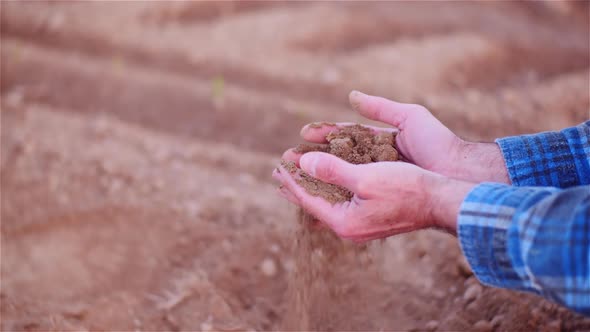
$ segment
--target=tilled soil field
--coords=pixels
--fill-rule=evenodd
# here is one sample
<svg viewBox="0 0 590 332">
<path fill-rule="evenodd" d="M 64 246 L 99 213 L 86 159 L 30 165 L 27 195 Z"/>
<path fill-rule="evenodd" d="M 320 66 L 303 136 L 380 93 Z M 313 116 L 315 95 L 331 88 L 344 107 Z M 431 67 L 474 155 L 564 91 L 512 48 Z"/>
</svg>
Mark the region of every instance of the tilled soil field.
<svg viewBox="0 0 590 332">
<path fill-rule="evenodd" d="M 306 263 L 297 250 L 297 210 L 277 196 L 270 176 L 282 151 L 299 143 L 298 131 L 305 122 L 324 120 L 366 123 L 346 105 L 351 88 L 401 101 L 423 104 L 459 135 L 476 140 L 555 129 L 579 123 L 589 117 L 589 18 L 587 2 L 569 3 L 543 2 L 346 2 L 51 2 L 1 2 L 1 326 L 2 330 L 302 330 L 541 330 L 545 331 L 590 330 L 590 321 L 535 296 L 484 287 L 473 278 L 454 237 L 430 230 L 395 237 L 360 250 L 338 243 L 339 254 L 311 248 Z M 303 263 L 315 266 L 306 284 L 294 278 Z M 307 288 L 312 300 L 295 302 L 296 287 Z"/>
</svg>

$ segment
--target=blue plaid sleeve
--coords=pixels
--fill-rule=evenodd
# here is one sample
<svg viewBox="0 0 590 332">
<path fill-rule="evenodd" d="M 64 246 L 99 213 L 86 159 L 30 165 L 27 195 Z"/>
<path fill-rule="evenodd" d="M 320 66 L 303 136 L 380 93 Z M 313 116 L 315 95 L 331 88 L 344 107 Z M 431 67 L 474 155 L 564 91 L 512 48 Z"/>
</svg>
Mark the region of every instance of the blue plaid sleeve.
<svg viewBox="0 0 590 332">
<path fill-rule="evenodd" d="M 516 186 L 549 186 L 561 188 L 565 188 L 573 186 L 590 184 L 590 120 L 579 125 L 557 132 L 545 132 L 537 134 L 509 137 L 497 139 L 496 143 L 500 146 L 512 184 Z"/>
<path fill-rule="evenodd" d="M 566 189 L 535 187 L 517 187 L 493 183 L 484 183 L 477 186 L 468 194 L 461 207 L 458 222 L 458 235 L 462 250 L 477 277 L 482 283 L 492 286 L 532 292 L 566 306 L 585 315 L 590 315 L 590 186 L 577 186 Z"/>
</svg>

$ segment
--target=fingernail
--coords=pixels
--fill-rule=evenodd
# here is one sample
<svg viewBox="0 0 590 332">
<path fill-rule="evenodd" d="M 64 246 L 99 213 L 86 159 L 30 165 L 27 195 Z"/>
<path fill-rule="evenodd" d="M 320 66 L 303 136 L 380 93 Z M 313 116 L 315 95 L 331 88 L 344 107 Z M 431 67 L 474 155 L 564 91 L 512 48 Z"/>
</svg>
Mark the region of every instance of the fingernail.
<svg viewBox="0 0 590 332">
<path fill-rule="evenodd" d="M 302 169 L 310 175 L 314 177 L 315 177 L 315 173 L 317 164 L 319 161 L 319 157 L 316 153 L 310 152 L 305 154 L 301 157 L 300 162 L 301 169 Z"/>
<path fill-rule="evenodd" d="M 301 129 L 300 134 L 302 136 L 310 129 L 313 124 L 314 124 L 316 123 L 311 123 L 306 125 Z"/>
<path fill-rule="evenodd" d="M 306 125 L 301 129 L 300 134 L 303 135 L 309 130 L 312 129 L 316 129 L 326 127 L 326 126 L 331 127 L 336 127 L 336 124 L 331 122 L 313 122 Z"/>
<path fill-rule="evenodd" d="M 363 93 L 356 90 L 353 90 L 349 95 L 349 101 L 354 110 L 359 111 L 361 102 L 367 97 L 367 95 Z"/>
</svg>

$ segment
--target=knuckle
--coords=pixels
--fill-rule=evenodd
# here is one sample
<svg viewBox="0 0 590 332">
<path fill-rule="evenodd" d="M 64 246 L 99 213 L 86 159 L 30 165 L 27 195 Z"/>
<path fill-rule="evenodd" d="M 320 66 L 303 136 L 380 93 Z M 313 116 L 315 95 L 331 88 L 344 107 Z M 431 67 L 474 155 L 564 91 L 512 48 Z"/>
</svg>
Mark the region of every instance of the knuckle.
<svg viewBox="0 0 590 332">
<path fill-rule="evenodd" d="M 370 193 L 372 186 L 372 185 L 369 181 L 365 179 L 361 179 L 360 181 L 359 179 L 356 185 L 356 189 L 357 193 L 361 196 L 365 196 Z"/>
</svg>

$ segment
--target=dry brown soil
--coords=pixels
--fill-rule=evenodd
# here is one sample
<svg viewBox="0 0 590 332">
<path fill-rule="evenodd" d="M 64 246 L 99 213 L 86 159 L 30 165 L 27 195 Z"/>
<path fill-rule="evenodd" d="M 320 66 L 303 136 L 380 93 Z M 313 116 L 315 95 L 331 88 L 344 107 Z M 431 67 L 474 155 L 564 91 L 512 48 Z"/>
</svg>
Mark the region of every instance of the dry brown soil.
<svg viewBox="0 0 590 332">
<path fill-rule="evenodd" d="M 395 147 L 395 141 L 394 134 L 390 132 L 375 133 L 372 129 L 357 124 L 333 129 L 326 137 L 327 144 L 312 144 L 304 143 L 300 144 L 295 148 L 295 152 L 303 154 L 313 151 L 318 151 L 332 154 L 350 163 L 357 164 L 364 164 L 383 161 L 397 161 L 399 156 L 398 152 Z M 331 203 L 335 203 L 347 201 L 351 199 L 353 195 L 349 190 L 343 187 L 321 181 L 298 169 L 295 163 L 291 161 L 282 161 L 281 163 L 284 167 L 309 194 L 321 197 Z"/>
<path fill-rule="evenodd" d="M 368 123 L 349 109 L 346 96 L 351 89 L 427 106 L 454 131 L 471 140 L 489 140 L 500 136 L 558 129 L 589 118 L 589 23 L 587 2 L 564 6 L 550 2 L 163 2 L 0 2 L 1 191 L 1 330 L 272 330 L 281 328 L 335 330 L 590 330 L 590 322 L 539 297 L 479 286 L 468 270 L 454 237 L 433 230 L 399 236 L 360 249 L 344 242 L 320 251 L 310 245 L 295 253 L 296 241 L 307 236 L 322 237 L 330 233 L 296 234 L 296 210 L 277 196 L 270 174 L 282 151 L 299 143 L 298 129 L 307 122 L 320 120 Z M 304 278 L 294 278 L 302 260 L 314 260 L 321 269 L 307 271 Z M 291 280 L 309 280 L 299 285 Z"/>
</svg>

